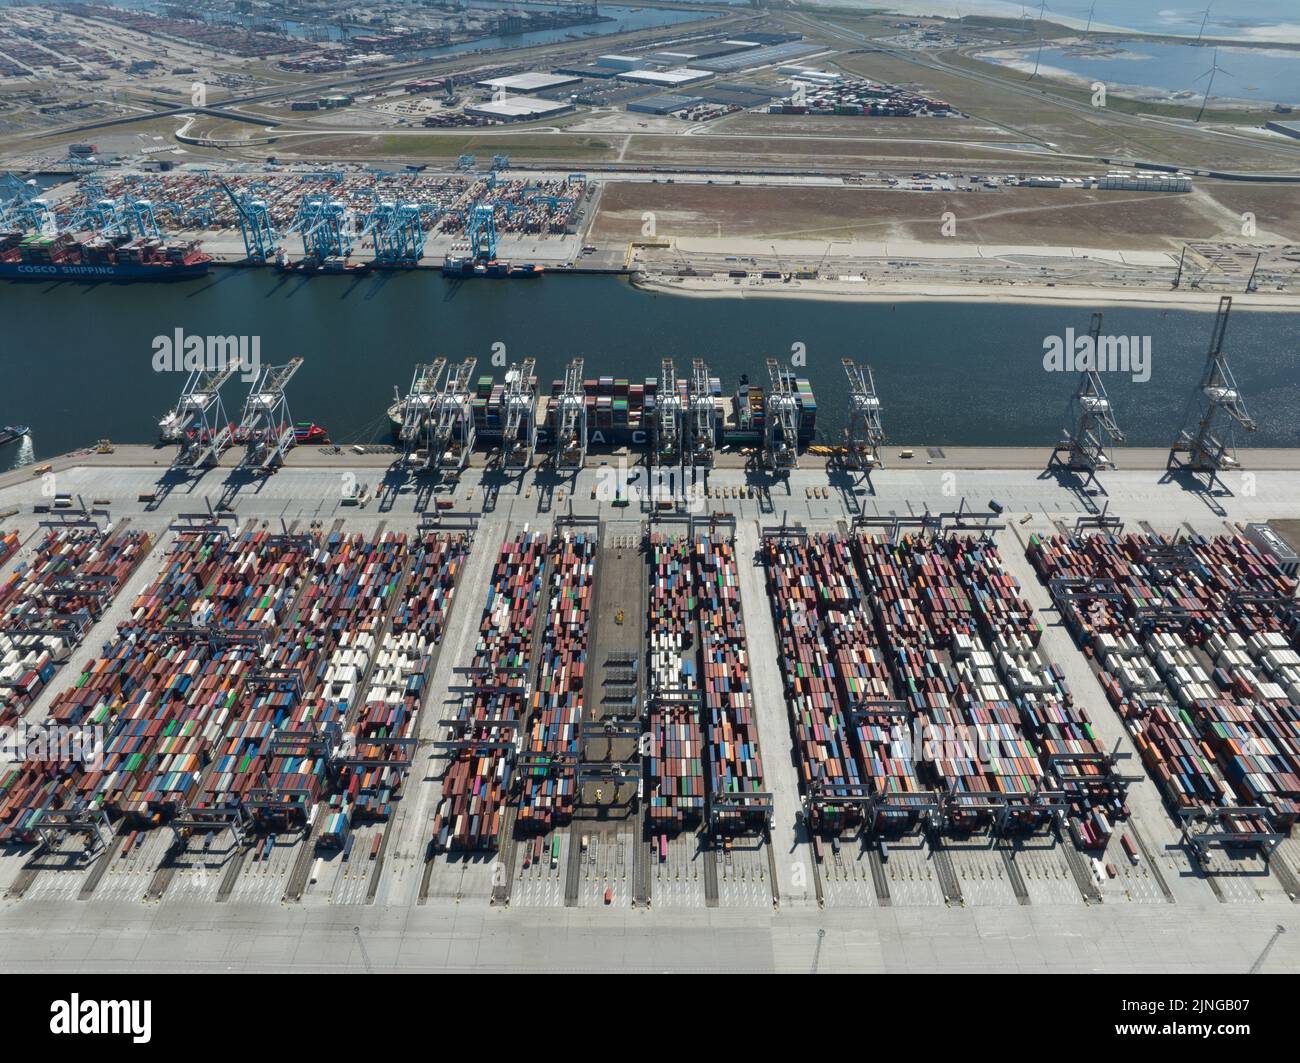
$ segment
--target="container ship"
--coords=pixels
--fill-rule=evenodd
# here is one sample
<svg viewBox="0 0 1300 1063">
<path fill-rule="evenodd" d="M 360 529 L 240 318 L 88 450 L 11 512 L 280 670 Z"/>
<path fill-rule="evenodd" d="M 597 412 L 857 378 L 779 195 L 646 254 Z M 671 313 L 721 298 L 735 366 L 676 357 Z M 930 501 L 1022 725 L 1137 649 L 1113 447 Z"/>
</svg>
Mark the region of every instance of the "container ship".
<svg viewBox="0 0 1300 1063">
<path fill-rule="evenodd" d="M 19 280 L 70 279 L 75 280 L 166 281 L 190 279 L 205 276 L 209 271 L 211 258 L 201 250 L 198 241 L 169 243 L 156 237 L 130 239 L 97 237 L 79 240 L 67 232 L 52 235 L 11 232 L 0 235 L 0 278 Z"/>
<path fill-rule="evenodd" d="M 635 384 L 628 379 L 605 376 L 583 380 L 587 416 L 589 445 L 596 448 L 642 447 L 648 444 L 658 396 L 658 378 L 650 376 Z M 761 444 L 765 428 L 765 390 L 749 383 L 744 376 L 733 396 L 723 397 L 720 378 L 710 377 L 710 388 L 718 410 L 719 446 L 747 447 Z M 501 438 L 506 417 L 504 408 L 505 386 L 490 375 L 478 377 L 472 404 L 476 438 L 492 444 Z M 790 376 L 799 404 L 799 445 L 811 446 L 816 436 L 817 403 L 808 379 Z M 563 380 L 554 380 L 549 395 L 539 395 L 537 417 L 539 447 L 549 444 L 555 430 L 558 397 L 563 389 Z M 388 416 L 392 433 L 396 439 L 402 424 L 402 399 L 389 406 Z M 678 379 L 679 395 L 685 404 L 688 392 L 688 381 Z"/>
</svg>

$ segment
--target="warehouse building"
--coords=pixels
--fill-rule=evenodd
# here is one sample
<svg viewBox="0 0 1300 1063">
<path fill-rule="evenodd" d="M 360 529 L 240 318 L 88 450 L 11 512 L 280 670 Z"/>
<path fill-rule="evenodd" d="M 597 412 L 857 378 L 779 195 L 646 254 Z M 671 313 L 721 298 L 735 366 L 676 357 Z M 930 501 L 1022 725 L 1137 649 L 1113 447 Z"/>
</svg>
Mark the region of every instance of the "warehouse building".
<svg viewBox="0 0 1300 1063">
<path fill-rule="evenodd" d="M 602 66 L 624 71 L 633 70 L 643 65 L 647 60 L 643 57 L 614 54 L 597 55 L 596 64 Z"/>
<path fill-rule="evenodd" d="M 827 51 L 823 46 L 794 42 L 762 47 L 719 57 L 697 61 L 695 65 L 718 73 L 750 69 L 777 64 L 784 61 L 797 59 L 815 53 L 821 53 Z"/>
<path fill-rule="evenodd" d="M 671 114 L 705 102 L 701 97 L 672 94 L 659 94 L 641 100 L 628 103 L 626 108 L 629 112 L 642 113 L 662 116 Z"/>
<path fill-rule="evenodd" d="M 644 69 L 629 70 L 619 76 L 623 80 L 654 85 L 668 88 L 674 88 L 697 83 L 709 79 L 712 75 L 710 71 L 683 67 L 663 71 Z"/>
<path fill-rule="evenodd" d="M 551 90 L 577 84 L 581 79 L 575 76 L 537 72 L 527 72 L 519 74 L 497 77 L 478 82 L 478 86 L 495 91 L 503 90 L 510 93 L 525 94 L 536 93 L 545 90 Z"/>
<path fill-rule="evenodd" d="M 574 111 L 573 105 L 567 102 L 515 97 L 502 100 L 467 104 L 464 109 L 465 115 L 494 119 L 506 122 L 523 121 L 554 117 Z"/>
</svg>

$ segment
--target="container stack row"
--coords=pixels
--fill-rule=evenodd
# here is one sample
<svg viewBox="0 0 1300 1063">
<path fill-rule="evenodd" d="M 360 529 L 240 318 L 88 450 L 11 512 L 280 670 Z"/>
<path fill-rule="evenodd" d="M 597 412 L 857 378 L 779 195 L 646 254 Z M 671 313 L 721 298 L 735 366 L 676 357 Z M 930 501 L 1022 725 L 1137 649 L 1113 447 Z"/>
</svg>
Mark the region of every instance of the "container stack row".
<svg viewBox="0 0 1300 1063">
<path fill-rule="evenodd" d="M 652 830 L 677 832 L 701 820 L 706 799 L 703 763 L 697 629 L 697 598 L 693 582 L 691 548 L 687 538 L 655 533 L 650 541 L 651 576 L 647 623 L 650 693 L 649 724 L 649 754 L 645 759 L 647 775 L 647 812 Z"/>
<path fill-rule="evenodd" d="M 863 775 L 861 759 L 849 745 L 850 707 L 858 704 L 859 697 L 891 697 L 887 675 L 882 685 L 873 680 L 869 642 L 856 637 L 853 619 L 863 620 L 860 589 L 841 541 L 826 535 L 811 541 L 766 538 L 762 545 L 769 601 L 773 614 L 802 792 L 807 799 L 813 829 L 837 833 L 862 821 L 863 805 L 844 799 L 862 795 Z M 864 720 L 859 738 L 884 756 L 869 761 L 866 773 L 871 789 L 893 789 L 887 777 L 893 770 L 901 778 L 910 774 L 910 758 L 896 765 L 892 756 L 892 721 Z M 881 774 L 871 777 L 872 767 Z"/>
<path fill-rule="evenodd" d="M 77 785 L 79 795 L 96 808 L 149 824 L 197 801 L 201 779 L 228 721 L 239 716 L 246 683 L 260 665 L 262 644 L 272 636 L 301 580 L 313 546 L 312 539 L 275 536 L 259 531 L 246 533 L 226 545 L 214 571 L 186 604 L 184 625 L 179 629 L 140 627 L 128 621 L 124 640 L 149 647 L 161 657 L 159 668 L 138 684 L 128 655 L 126 683 L 101 689 L 88 720 L 104 723 L 108 733 L 102 765 L 84 774 Z"/>
<path fill-rule="evenodd" d="M 433 827 L 434 844 L 440 850 L 497 848 L 510 784 L 517 729 L 523 723 L 528 675 L 532 662 L 536 612 L 543 585 L 549 544 L 547 535 L 526 530 L 504 543 L 494 567 L 467 683 L 474 689 L 458 706 L 451 740 L 464 745 L 454 749 L 447 765 Z"/>
<path fill-rule="evenodd" d="M 764 782 L 747 645 L 741 607 L 734 543 L 705 535 L 694 542 L 695 581 L 700 593 L 699 620 L 701 634 L 703 714 L 709 766 L 708 781 L 711 798 L 740 802 L 743 807 L 722 812 L 715 818 L 718 826 L 729 831 L 761 830 L 766 819 L 762 809 L 744 801 L 744 795 L 764 792 Z"/>
<path fill-rule="evenodd" d="M 82 667 L 77 683 L 57 693 L 50 710 L 50 721 L 61 726 L 98 728 L 103 736 L 104 754 L 93 764 L 27 764 L 10 782 L 0 800 L 0 836 L 29 837 L 34 816 L 41 807 L 63 808 L 77 798 L 103 797 L 104 786 L 118 784 L 122 791 L 144 768 L 155 743 L 176 729 L 187 698 L 200 696 L 209 667 L 228 682 L 227 699 L 242 680 L 255 650 L 247 647 L 216 649 L 204 629 L 198 635 L 188 634 L 190 611 L 203 595 L 237 565 L 246 542 L 233 542 L 221 534 L 179 533 L 156 578 L 137 597 L 113 640 Z"/>
<path fill-rule="evenodd" d="M 969 539 L 951 539 L 947 547 L 956 569 L 968 588 L 985 646 L 981 647 L 961 635 L 962 653 L 980 673 L 994 668 L 1017 709 L 1021 725 L 1039 753 L 1053 787 L 1060 787 L 1070 803 L 1070 829 L 1080 849 L 1101 849 L 1107 845 L 1115 823 L 1127 818 L 1126 790 L 1084 707 L 1076 703 L 1060 668 L 1048 660 L 1039 647 L 1042 625 L 1021 593 L 1018 581 L 1006 570 L 993 543 Z"/>
<path fill-rule="evenodd" d="M 547 611 L 527 733 L 521 749 L 530 761 L 520 768 L 521 792 L 518 822 L 529 829 L 543 831 L 568 824 L 572 817 L 577 794 L 577 761 L 579 757 L 597 549 L 597 538 L 588 532 L 558 535 L 552 545 Z"/>
<path fill-rule="evenodd" d="M 856 537 L 854 547 L 862 576 L 874 599 L 878 629 L 892 656 L 895 684 L 922 724 L 922 755 L 949 799 L 948 821 L 959 829 L 987 821 L 998 803 L 1004 804 L 1012 821 L 1032 826 L 1046 817 L 1035 797 L 1044 789 L 1044 773 L 1039 751 L 1025 733 L 1018 707 L 1003 683 L 981 629 L 996 633 L 1033 620 L 1020 606 L 993 609 L 994 591 L 1000 586 L 995 572 L 968 583 L 956 558 L 972 563 L 965 543 L 905 535 L 897 544 L 865 535 Z"/>
<path fill-rule="evenodd" d="M 1155 535 L 1131 535 L 1031 538 L 1027 556 L 1045 582 L 1053 587 L 1061 613 L 1077 641 L 1098 660 L 1107 696 L 1125 721 L 1146 764 L 1172 808 L 1252 806 L 1268 809 L 1264 817 L 1239 817 L 1238 829 L 1288 830 L 1300 815 L 1300 661 L 1290 618 L 1296 583 L 1253 544 L 1240 536 L 1192 537 L 1172 542 Z M 1069 586 L 1056 580 L 1084 581 Z"/>
<path fill-rule="evenodd" d="M 307 741 L 285 745 L 281 733 L 318 734 L 331 725 L 343 726 L 350 709 L 358 703 L 360 685 L 369 670 L 407 562 L 406 536 L 387 532 L 370 541 L 360 535 L 333 535 L 319 543 L 309 539 L 301 570 L 304 575 L 284 604 L 285 615 L 277 637 L 261 649 L 258 671 L 244 688 L 216 747 L 215 762 L 204 787 L 203 806 L 251 805 L 257 815 L 268 820 L 302 822 L 331 783 L 322 745 Z M 285 561 L 293 564 L 299 544 L 290 543 Z"/>
<path fill-rule="evenodd" d="M 436 647 L 441 643 L 468 547 L 464 536 L 427 533 L 416 547 L 405 589 L 395 605 L 389 630 L 383 636 L 355 724 L 350 731 L 350 744 L 359 763 L 345 767 L 341 781 L 355 817 L 386 820 L 391 814 L 393 800 L 400 795 L 414 751 L 409 745 L 398 745 L 388 740 L 414 741 Z"/>
<path fill-rule="evenodd" d="M 127 530 L 112 534 L 92 529 L 51 529 L 38 546 L 31 562 L 19 566 L 0 589 L 0 726 L 10 726 L 22 717 L 82 640 L 92 622 L 97 621 L 148 553 L 150 541 L 146 533 Z M 0 540 L 0 566 L 18 549 L 18 536 L 11 532 Z"/>
</svg>

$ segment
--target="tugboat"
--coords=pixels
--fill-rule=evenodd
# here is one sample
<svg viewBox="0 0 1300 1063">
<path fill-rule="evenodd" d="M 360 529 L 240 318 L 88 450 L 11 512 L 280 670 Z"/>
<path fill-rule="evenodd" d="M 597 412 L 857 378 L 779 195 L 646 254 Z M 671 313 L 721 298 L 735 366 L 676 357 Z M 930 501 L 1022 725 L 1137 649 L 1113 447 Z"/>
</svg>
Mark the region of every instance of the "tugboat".
<svg viewBox="0 0 1300 1063">
<path fill-rule="evenodd" d="M 0 426 L 0 446 L 5 445 L 20 439 L 30 434 L 30 429 L 28 426 L 14 425 L 7 425 L 5 426 Z"/>
<path fill-rule="evenodd" d="M 323 427 L 311 422 L 296 422 L 294 426 L 295 442 L 300 445 L 309 444 L 324 444 L 330 442 L 327 430 Z"/>
</svg>

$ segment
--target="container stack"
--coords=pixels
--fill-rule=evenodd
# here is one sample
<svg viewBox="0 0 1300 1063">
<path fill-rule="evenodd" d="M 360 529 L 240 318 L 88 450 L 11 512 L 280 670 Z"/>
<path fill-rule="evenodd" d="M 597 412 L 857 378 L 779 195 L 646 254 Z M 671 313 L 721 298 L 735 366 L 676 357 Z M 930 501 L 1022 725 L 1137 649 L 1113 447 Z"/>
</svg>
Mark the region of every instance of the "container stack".
<svg viewBox="0 0 1300 1063">
<path fill-rule="evenodd" d="M 597 546 L 596 537 L 588 533 L 558 535 L 552 544 L 549 600 L 528 731 L 522 749 L 531 762 L 520 770 L 522 786 L 518 822 L 532 830 L 546 831 L 571 821 L 577 792 L 577 760 L 579 755 Z"/>
<path fill-rule="evenodd" d="M 4 566 L 18 551 L 20 544 L 20 538 L 16 532 L 8 531 L 0 535 L 0 567 Z"/>
<path fill-rule="evenodd" d="M 853 544 L 869 589 L 875 592 L 877 620 L 887 645 L 892 648 L 896 684 L 923 722 L 924 754 L 942 788 L 953 798 L 949 820 L 961 827 L 984 821 L 987 812 L 974 807 L 990 800 L 1007 800 L 1012 818 L 1026 826 L 1039 825 L 1047 816 L 1034 797 L 1044 786 L 1045 772 L 1040 748 L 1026 732 L 1021 703 L 1011 695 L 998 666 L 998 653 L 1031 651 L 1041 630 L 1028 605 L 1019 599 L 1014 580 L 1004 571 L 991 545 L 958 540 L 943 541 L 907 536 L 895 545 L 860 535 Z M 1027 671 L 1015 677 L 1029 683 L 1029 693 L 1045 693 L 1049 686 L 1041 676 L 1031 681 Z"/>
<path fill-rule="evenodd" d="M 700 595 L 703 712 L 709 764 L 709 789 L 712 797 L 741 801 L 746 793 L 763 793 L 764 785 L 743 618 L 741 611 L 734 544 L 705 536 L 694 543 L 695 576 Z M 761 810 L 741 810 L 719 814 L 717 824 L 730 831 L 761 830 L 766 820 Z"/>
<path fill-rule="evenodd" d="M 400 795 L 408 770 L 399 764 L 410 759 L 412 751 L 389 744 L 388 739 L 414 740 L 419 711 L 423 705 L 435 648 L 442 640 L 467 546 L 464 537 L 427 533 L 418 545 L 404 592 L 396 603 L 390 625 L 379 646 L 372 675 L 350 736 L 357 759 L 394 762 L 390 765 L 372 764 L 345 767 L 341 783 L 348 796 L 348 815 L 383 820 L 392 814 L 392 802 Z"/>
<path fill-rule="evenodd" d="M 1300 815 L 1300 745 L 1296 741 L 1296 720 L 1300 713 L 1300 689 L 1291 682 L 1290 664 L 1300 664 L 1287 623 L 1286 603 L 1295 595 L 1295 583 L 1249 541 L 1238 536 L 1191 537 L 1173 542 L 1152 535 L 1095 536 L 1031 540 L 1028 556 L 1044 581 L 1066 577 L 1095 581 L 1120 598 L 1097 610 L 1087 596 L 1066 604 L 1076 638 L 1094 653 L 1104 670 L 1101 679 L 1110 700 L 1124 718 L 1147 765 L 1173 807 L 1256 805 L 1268 808 L 1273 829 L 1288 830 Z"/>
<path fill-rule="evenodd" d="M 215 804 L 247 799 L 258 790 L 258 815 L 267 820 L 303 822 L 330 782 L 322 748 L 303 743 L 298 749 L 273 751 L 272 746 L 280 731 L 319 733 L 331 725 L 343 726 L 360 699 L 360 686 L 370 668 L 407 561 L 407 536 L 388 532 L 368 541 L 364 536 L 330 536 L 309 558 L 300 592 L 281 636 L 262 653 L 264 675 L 251 684 L 251 714 L 258 722 L 256 741 L 239 750 L 240 760 L 228 765 L 234 772 L 234 787 L 222 791 L 213 772 L 208 798 Z M 356 801 L 355 787 L 347 793 L 350 810 Z M 298 677 L 297 685 L 276 677 Z"/>
<path fill-rule="evenodd" d="M 66 727 L 95 726 L 104 728 L 106 746 L 116 742 L 117 764 L 131 770 L 138 768 L 149 726 L 142 717 L 169 719 L 170 703 L 182 695 L 212 656 L 206 642 L 177 640 L 166 632 L 176 621 L 188 618 L 191 603 L 225 559 L 230 545 L 223 535 L 180 534 L 157 578 L 135 599 L 130 616 L 120 625 L 118 635 L 103 648 L 100 655 L 85 664 L 76 683 L 56 694 L 50 709 L 50 721 Z M 82 764 L 50 764 L 23 764 L 8 773 L 0 797 L 0 840 L 28 837 L 33 817 L 41 807 L 59 808 L 78 794 L 93 793 L 103 765 L 93 773 Z"/>
<path fill-rule="evenodd" d="M 688 540 L 654 533 L 651 538 L 651 579 L 647 631 L 649 651 L 650 707 L 649 711 L 650 751 L 645 763 L 648 777 L 648 814 L 652 830 L 677 832 L 701 819 L 705 802 L 705 784 L 702 760 L 702 736 L 696 616 L 697 603 L 692 580 L 692 555 Z"/>
<path fill-rule="evenodd" d="M 526 530 L 504 544 L 495 564 L 480 625 L 469 683 L 476 690 L 458 706 L 453 740 L 471 743 L 454 752 L 448 764 L 433 826 L 434 842 L 439 849 L 496 849 L 513 765 L 510 749 L 493 747 L 513 743 L 517 737 L 516 727 L 522 722 L 527 675 L 531 664 L 537 605 L 542 588 L 548 544 L 546 535 Z"/>
<path fill-rule="evenodd" d="M 824 541 L 813 548 L 799 541 L 766 538 L 762 544 L 770 604 L 773 612 L 798 765 L 801 791 L 808 797 L 812 828 L 837 833 L 861 822 L 862 805 L 843 801 L 861 791 L 862 775 L 849 743 L 847 715 L 842 703 L 845 687 L 836 685 L 832 652 L 818 606 L 823 593 L 843 611 L 854 592 L 844 586 L 846 572 L 840 567 L 838 576 L 822 569 Z M 876 733 L 870 730 L 865 737 L 873 741 Z"/>
<path fill-rule="evenodd" d="M 151 539 L 143 532 L 123 531 L 112 535 L 92 529 L 51 529 L 36 549 L 34 560 L 15 571 L 0 589 L 0 726 L 10 726 L 23 716 L 85 636 L 91 623 L 99 619 L 147 554 Z M 18 548 L 18 537 L 13 532 L 0 539 L 0 564 Z M 56 634 L 31 634 L 28 629 L 36 627 Z"/>
</svg>

